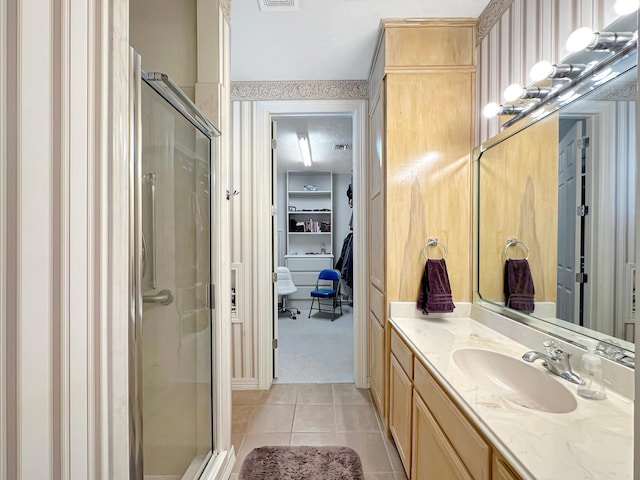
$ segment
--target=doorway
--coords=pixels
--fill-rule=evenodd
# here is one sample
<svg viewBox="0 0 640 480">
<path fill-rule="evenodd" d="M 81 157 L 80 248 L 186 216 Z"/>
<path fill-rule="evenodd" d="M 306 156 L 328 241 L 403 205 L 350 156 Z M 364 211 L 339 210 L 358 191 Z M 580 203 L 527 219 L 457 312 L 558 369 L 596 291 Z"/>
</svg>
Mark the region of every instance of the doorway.
<svg viewBox="0 0 640 480">
<path fill-rule="evenodd" d="M 271 148 L 272 124 L 277 118 L 300 116 L 329 116 L 350 117 L 353 131 L 353 141 L 351 154 L 353 158 L 353 245 L 354 257 L 353 266 L 355 282 L 353 292 L 353 380 L 358 388 L 368 388 L 367 367 L 367 339 L 365 307 L 367 301 L 365 284 L 366 274 L 366 215 L 363 207 L 366 203 L 366 182 L 364 177 L 366 126 L 366 100 L 309 100 L 305 101 L 272 101 L 257 102 L 254 109 L 255 145 L 258 184 L 257 201 L 265 205 L 272 205 L 273 191 Z M 258 343 L 258 385 L 260 389 L 269 389 L 274 381 L 274 350 L 277 333 L 274 329 L 274 303 L 277 306 L 277 286 L 275 282 L 267 282 L 267 275 L 259 275 L 263 279 L 257 286 L 257 304 L 260 311 L 273 313 L 269 315 L 262 315 L 257 325 Z M 257 248 L 258 270 L 264 272 L 273 272 L 274 255 L 272 242 L 259 242 Z M 261 215 L 256 221 L 257 238 L 268 238 L 274 234 L 273 216 Z"/>
<path fill-rule="evenodd" d="M 354 307 L 353 236 L 353 136 L 353 114 L 336 115 L 303 115 L 274 117 L 272 131 L 275 142 L 272 143 L 273 203 L 276 207 L 272 233 L 274 258 L 273 264 L 278 273 L 277 291 L 274 300 L 273 332 L 277 347 L 274 351 L 273 376 L 278 383 L 346 383 L 354 381 L 354 342 L 353 311 Z M 311 293 L 316 289 L 319 273 L 325 269 L 334 270 L 339 281 L 324 284 L 336 288 L 336 298 L 312 300 Z M 310 147 L 307 152 L 304 148 L 305 144 Z"/>
</svg>

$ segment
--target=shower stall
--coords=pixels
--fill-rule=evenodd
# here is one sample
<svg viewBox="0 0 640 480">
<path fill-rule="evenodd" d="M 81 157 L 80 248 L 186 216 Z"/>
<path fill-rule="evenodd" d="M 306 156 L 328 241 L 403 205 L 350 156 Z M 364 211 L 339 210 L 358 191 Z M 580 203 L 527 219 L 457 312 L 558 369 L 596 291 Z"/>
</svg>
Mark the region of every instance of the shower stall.
<svg viewBox="0 0 640 480">
<path fill-rule="evenodd" d="M 129 328 L 130 402 L 130 480 L 199 479 L 214 451 L 214 395 L 212 377 L 212 311 L 213 307 L 212 270 L 213 265 L 211 230 L 212 220 L 212 164 L 218 130 L 165 74 L 142 72 L 139 54 L 131 51 L 131 101 L 130 226 L 130 324 Z"/>
</svg>

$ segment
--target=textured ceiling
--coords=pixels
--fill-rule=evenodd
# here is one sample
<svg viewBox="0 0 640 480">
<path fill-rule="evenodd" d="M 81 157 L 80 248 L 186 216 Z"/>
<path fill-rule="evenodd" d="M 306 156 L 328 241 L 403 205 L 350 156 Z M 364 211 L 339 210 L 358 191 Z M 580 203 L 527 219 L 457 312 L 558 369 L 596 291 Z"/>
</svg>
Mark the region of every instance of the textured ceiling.
<svg viewBox="0 0 640 480">
<path fill-rule="evenodd" d="M 231 81 L 319 80 L 366 80 L 375 48 L 380 20 L 384 18 L 424 18 L 469 17 L 477 18 L 490 0 L 297 0 L 298 11 L 260 11 L 258 0 L 233 0 L 231 4 Z"/>
<path fill-rule="evenodd" d="M 332 171 L 336 173 L 350 173 L 352 168 L 352 149 L 344 150 L 333 149 L 335 144 L 347 145 L 352 146 L 352 118 L 348 116 L 338 117 L 302 116 L 300 117 L 284 117 L 276 119 L 277 129 L 277 140 L 278 170 L 285 171 L 298 171 L 307 170 L 303 165 L 298 142 L 298 134 L 305 134 L 309 138 L 313 164 L 308 170 L 320 171 Z"/>
</svg>

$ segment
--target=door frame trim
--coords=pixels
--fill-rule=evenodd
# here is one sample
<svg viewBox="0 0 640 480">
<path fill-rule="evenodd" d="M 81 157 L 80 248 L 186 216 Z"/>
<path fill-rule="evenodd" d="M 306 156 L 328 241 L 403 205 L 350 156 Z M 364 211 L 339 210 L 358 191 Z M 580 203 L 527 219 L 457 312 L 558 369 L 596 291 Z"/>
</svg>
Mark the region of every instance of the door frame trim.
<svg viewBox="0 0 640 480">
<path fill-rule="evenodd" d="M 263 101 L 255 102 L 253 110 L 254 132 L 254 163 L 255 169 L 257 205 L 264 205 L 263 209 L 256 213 L 256 238 L 268 238 L 271 234 L 271 192 L 272 188 L 270 155 L 271 149 L 271 122 L 273 117 L 317 114 L 322 115 L 351 115 L 353 120 L 354 192 L 354 273 L 357 280 L 354 286 L 354 377 L 356 388 L 368 388 L 367 332 L 366 313 L 367 298 L 366 279 L 368 278 L 366 257 L 367 251 L 367 222 L 365 209 L 367 190 L 365 167 L 366 158 L 367 100 L 304 100 L 302 101 Z M 272 346 L 273 330 L 271 314 L 273 298 L 271 288 L 271 245 L 266 242 L 257 242 L 256 249 L 257 306 L 257 312 L 269 312 L 268 317 L 261 313 L 257 323 L 258 389 L 269 389 L 272 384 Z"/>
</svg>

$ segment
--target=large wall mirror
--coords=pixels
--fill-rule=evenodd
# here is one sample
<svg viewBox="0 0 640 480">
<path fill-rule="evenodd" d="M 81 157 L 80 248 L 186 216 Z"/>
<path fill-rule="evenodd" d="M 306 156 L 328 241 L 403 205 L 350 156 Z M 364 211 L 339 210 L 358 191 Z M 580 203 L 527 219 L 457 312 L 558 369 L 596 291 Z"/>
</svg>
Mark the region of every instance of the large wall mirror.
<svg viewBox="0 0 640 480">
<path fill-rule="evenodd" d="M 516 123 L 476 150 L 476 251 L 477 293 L 481 302 L 495 307 L 512 317 L 578 344 L 584 335 L 599 339 L 604 350 L 623 364 L 633 367 L 636 308 L 635 271 L 638 259 L 636 236 L 637 158 L 637 49 L 620 59 L 571 91 L 575 98 L 563 105 L 561 101 L 542 115 L 534 113 Z M 534 291 L 533 311 L 518 306 L 506 308 L 508 285 L 516 273 L 506 271 L 507 259 L 521 260 L 527 258 Z"/>
</svg>

